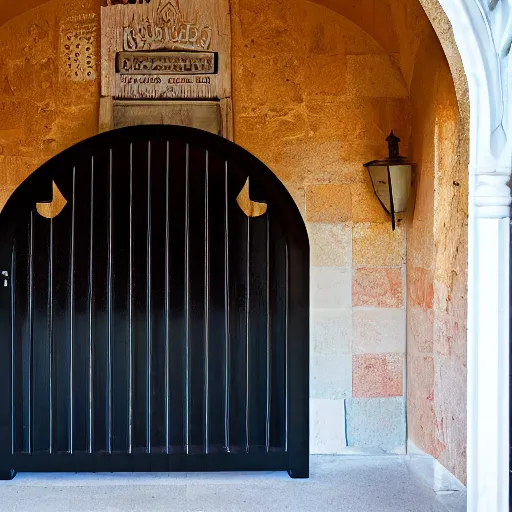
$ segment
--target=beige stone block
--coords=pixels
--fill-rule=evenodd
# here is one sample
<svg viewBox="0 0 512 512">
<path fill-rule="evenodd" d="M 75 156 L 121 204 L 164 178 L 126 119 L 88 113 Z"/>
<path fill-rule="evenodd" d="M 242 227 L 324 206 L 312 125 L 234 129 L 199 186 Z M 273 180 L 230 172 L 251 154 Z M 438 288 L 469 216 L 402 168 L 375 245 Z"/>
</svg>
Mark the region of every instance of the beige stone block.
<svg viewBox="0 0 512 512">
<path fill-rule="evenodd" d="M 353 312 L 353 323 L 352 350 L 354 354 L 391 353 L 405 353 L 406 345 L 406 316 L 404 310 L 394 309 L 373 308 L 371 309 L 355 309 Z"/>
<path fill-rule="evenodd" d="M 307 58 L 304 69 L 304 78 L 303 89 L 305 98 L 338 97 L 346 93 L 346 57 L 344 53 L 332 53 L 328 55 L 312 55 Z"/>
<path fill-rule="evenodd" d="M 369 130 L 373 125 L 373 129 L 370 132 L 375 141 L 380 141 L 380 151 L 375 154 L 375 158 L 382 158 L 388 156 L 388 147 L 385 141 L 391 130 L 401 139 L 400 148 L 401 155 L 408 156 L 408 145 L 411 134 L 411 109 L 409 97 L 401 98 L 377 97 L 379 98 L 365 98 L 365 102 L 367 106 L 367 118 L 369 122 Z"/>
<path fill-rule="evenodd" d="M 434 337 L 434 313 L 432 309 L 426 310 L 420 307 L 410 305 L 407 310 L 407 337 L 408 351 L 411 353 L 430 353 L 433 351 Z"/>
<path fill-rule="evenodd" d="M 320 309 L 327 308 L 350 308 L 352 305 L 352 275 L 351 271 L 343 268 L 329 267 L 311 267 L 311 307 Z"/>
<path fill-rule="evenodd" d="M 14 191 L 16 189 L 12 187 L 0 187 L 0 212 L 4 207 L 8 200 Z"/>
<path fill-rule="evenodd" d="M 305 218 L 305 205 L 306 207 L 305 188 L 299 185 L 292 182 L 285 182 L 283 183 L 292 197 L 303 218 Z"/>
<path fill-rule="evenodd" d="M 365 222 L 384 223 L 389 222 L 391 225 L 391 216 L 387 213 L 375 194 L 371 181 L 369 176 L 365 176 L 365 182 L 361 183 L 353 184 L 351 188 L 352 198 L 352 214 L 353 222 Z M 362 168 L 366 174 L 367 173 L 366 169 Z"/>
<path fill-rule="evenodd" d="M 5 187 L 17 188 L 21 183 L 25 179 L 42 165 L 45 159 L 39 158 L 22 157 L 12 156 L 0 156 L 0 186 Z"/>
<path fill-rule="evenodd" d="M 307 225 L 310 242 L 311 252 L 311 265 L 323 267 L 343 267 L 350 268 L 352 265 L 352 228 L 350 224 L 339 224 L 309 223 Z"/>
<path fill-rule="evenodd" d="M 353 140 L 348 143 L 341 144 L 340 149 L 340 156 L 342 161 L 347 161 L 358 162 L 359 166 L 376 159 L 376 156 L 385 154 L 382 147 L 381 135 L 378 139 L 368 140 L 359 139 Z"/>
<path fill-rule="evenodd" d="M 405 242 L 404 229 L 399 224 L 394 232 L 390 223 L 381 224 L 373 223 L 360 223 L 353 226 L 353 265 L 356 267 L 400 267 L 405 263 Z"/>
<path fill-rule="evenodd" d="M 315 185 L 306 187 L 306 219 L 310 222 L 317 222 L 334 223 L 351 221 L 352 214 L 351 193 L 351 188 L 347 185 L 331 184 L 333 185 Z"/>
<path fill-rule="evenodd" d="M 235 142 L 245 148 L 269 166 L 274 173 L 284 182 L 303 185 L 308 168 L 307 164 L 302 161 L 303 156 L 307 154 L 301 144 L 305 139 L 306 133 L 304 112 L 294 107 L 285 107 L 261 109 L 251 108 L 237 108 L 235 103 Z"/>
<path fill-rule="evenodd" d="M 300 30 L 290 30 L 291 22 L 293 16 L 294 4 L 287 2 L 277 2 L 273 0 L 263 0 L 256 3 L 251 0 L 239 0 L 238 5 L 233 5 L 233 50 L 235 55 L 256 55 L 275 56 L 277 47 L 284 53 L 306 52 L 306 41 Z"/>
<path fill-rule="evenodd" d="M 301 184 L 327 184 L 334 183 L 339 184 L 356 183 L 365 180 L 365 175 L 360 162 L 341 159 L 341 141 L 318 141 L 316 137 L 304 136 L 298 133 L 297 137 L 279 138 L 279 134 L 275 133 L 275 139 L 267 144 L 266 148 L 261 148 L 267 153 L 272 169 L 286 181 L 286 177 L 291 181 L 299 182 Z M 299 118 L 298 130 L 302 129 L 302 118 Z"/>
<path fill-rule="evenodd" d="M 310 372 L 310 396 L 314 399 L 344 399 L 350 397 L 352 392 L 352 356 L 349 354 L 335 354 L 311 353 Z"/>
<path fill-rule="evenodd" d="M 327 356 L 335 356 L 341 354 L 350 354 L 352 342 L 352 309 L 348 308 L 342 309 L 328 308 L 326 309 L 313 309 L 311 312 L 311 353 L 319 354 Z"/>
<path fill-rule="evenodd" d="M 433 213 L 430 220 L 419 220 L 408 218 L 407 223 L 407 264 L 412 267 L 431 268 L 434 263 L 435 248 L 433 230 Z"/>
<path fill-rule="evenodd" d="M 347 55 L 347 87 L 353 95 L 362 97 L 367 96 L 371 97 L 404 98 L 408 96 L 408 91 L 401 72 L 389 55 Z"/>
<path fill-rule="evenodd" d="M 345 419 L 345 409 L 344 400 L 310 399 L 310 452 L 313 454 L 340 454 L 346 446 Z"/>
<path fill-rule="evenodd" d="M 445 443 L 446 451 L 438 458 L 442 464 L 446 464 L 449 470 L 465 477 L 467 419 L 467 367 L 465 361 L 460 361 L 452 357 L 434 356 L 436 369 L 434 390 L 435 396 L 434 404 L 439 430 L 438 434 Z M 444 439 L 449 435 L 449 442 Z"/>
<path fill-rule="evenodd" d="M 234 81 L 245 85 L 241 87 L 235 87 L 235 105 L 239 102 L 239 106 L 270 106 L 297 105 L 302 103 L 304 99 L 303 93 L 304 75 L 303 70 L 304 62 L 302 57 L 289 54 L 279 54 L 267 57 L 255 56 L 251 59 L 247 59 L 235 66 L 234 75 Z"/>
<path fill-rule="evenodd" d="M 305 104 L 309 128 L 309 135 L 320 141 L 338 141 L 342 145 L 351 146 L 352 142 L 361 141 L 371 141 L 375 138 L 375 129 L 370 114 L 371 108 L 365 98 L 358 97 L 349 99 L 343 98 L 308 98 Z"/>
</svg>

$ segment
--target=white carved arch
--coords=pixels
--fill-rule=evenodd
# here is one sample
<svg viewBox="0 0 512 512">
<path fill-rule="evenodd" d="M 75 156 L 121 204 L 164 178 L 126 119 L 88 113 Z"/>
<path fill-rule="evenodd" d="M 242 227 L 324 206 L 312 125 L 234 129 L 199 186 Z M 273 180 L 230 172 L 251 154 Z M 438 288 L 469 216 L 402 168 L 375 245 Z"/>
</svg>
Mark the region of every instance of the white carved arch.
<svg viewBox="0 0 512 512">
<path fill-rule="evenodd" d="M 512 165 L 511 78 L 509 67 L 510 46 L 512 41 L 512 0 L 420 0 L 443 44 L 453 73 L 457 58 L 446 37 L 444 14 L 448 17 L 467 80 L 470 109 L 470 163 L 468 303 L 468 512 L 508 511 L 509 477 L 509 285 L 510 212 L 511 198 L 509 185 Z"/>
</svg>

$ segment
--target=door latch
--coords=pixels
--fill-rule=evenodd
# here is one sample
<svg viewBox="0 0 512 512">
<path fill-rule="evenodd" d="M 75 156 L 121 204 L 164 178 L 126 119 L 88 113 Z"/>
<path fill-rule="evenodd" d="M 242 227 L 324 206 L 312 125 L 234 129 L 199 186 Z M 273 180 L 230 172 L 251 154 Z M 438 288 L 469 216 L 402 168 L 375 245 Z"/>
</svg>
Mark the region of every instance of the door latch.
<svg viewBox="0 0 512 512">
<path fill-rule="evenodd" d="M 2 275 L 4 278 L 4 288 L 7 288 L 8 286 L 8 282 L 9 272 L 7 271 L 2 271 Z"/>
</svg>

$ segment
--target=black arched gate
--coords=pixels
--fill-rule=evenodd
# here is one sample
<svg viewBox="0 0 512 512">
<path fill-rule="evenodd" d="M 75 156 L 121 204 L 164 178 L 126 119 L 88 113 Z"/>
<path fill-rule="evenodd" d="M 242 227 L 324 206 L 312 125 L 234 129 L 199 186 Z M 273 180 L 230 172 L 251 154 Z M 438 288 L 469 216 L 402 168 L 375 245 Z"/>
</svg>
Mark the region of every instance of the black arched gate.
<svg viewBox="0 0 512 512">
<path fill-rule="evenodd" d="M 189 128 L 169 126 L 144 126 L 108 132 L 83 142 L 57 156 L 29 177 L 11 197 L 0 217 L 0 336 L 0 469 L 2 478 L 12 478 L 16 471 L 69 471 L 73 472 L 154 471 L 287 470 L 292 477 L 308 477 L 309 467 L 309 242 L 301 215 L 283 185 L 263 164 L 241 148 L 217 136 Z M 36 204 L 52 202 L 52 189 L 68 202 L 59 214 L 41 215 Z M 268 204 L 250 205 L 246 185 L 249 177 L 250 200 Z"/>
</svg>

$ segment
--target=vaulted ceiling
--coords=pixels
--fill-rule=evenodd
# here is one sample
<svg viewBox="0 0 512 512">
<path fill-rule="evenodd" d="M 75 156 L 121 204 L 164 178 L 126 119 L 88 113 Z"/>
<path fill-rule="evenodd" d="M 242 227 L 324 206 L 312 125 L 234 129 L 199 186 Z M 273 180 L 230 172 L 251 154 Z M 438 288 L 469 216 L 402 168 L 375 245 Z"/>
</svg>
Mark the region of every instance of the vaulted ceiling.
<svg viewBox="0 0 512 512">
<path fill-rule="evenodd" d="M 398 53 L 400 50 L 400 45 L 397 33 L 395 32 L 397 7 L 401 4 L 403 0 L 308 0 L 314 3 L 324 6 L 340 14 L 354 23 L 364 30 L 384 48 L 388 53 Z M 416 2 L 419 0 L 407 0 L 411 2 Z"/>
<path fill-rule="evenodd" d="M 396 3 L 396 0 L 309 0 L 315 3 L 322 5 L 335 11 L 347 18 L 359 26 L 375 39 L 384 49 L 391 53 L 399 52 L 399 46 L 397 37 L 394 32 L 392 20 L 393 14 L 391 7 L 391 3 Z M 0 11 L 0 27 L 11 19 L 33 8 L 43 4 L 51 0 L 16 0 L 12 1 L 0 0 L 2 4 Z"/>
</svg>

